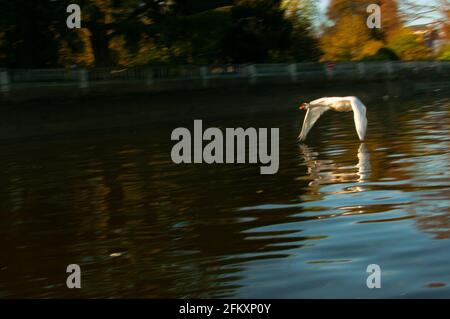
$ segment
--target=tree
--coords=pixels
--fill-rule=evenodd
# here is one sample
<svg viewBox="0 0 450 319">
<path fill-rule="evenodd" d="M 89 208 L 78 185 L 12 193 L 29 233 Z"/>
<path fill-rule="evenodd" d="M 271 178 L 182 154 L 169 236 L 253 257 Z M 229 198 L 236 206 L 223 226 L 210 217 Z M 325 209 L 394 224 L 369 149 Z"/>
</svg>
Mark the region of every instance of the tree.
<svg viewBox="0 0 450 319">
<path fill-rule="evenodd" d="M 388 41 L 390 35 L 394 33 L 397 30 L 402 27 L 403 23 L 403 19 L 399 10 L 398 1 L 394 0 L 381 0 L 380 5 L 382 14 L 381 17 L 381 22 L 382 38 L 384 42 Z"/>
<path fill-rule="evenodd" d="M 0 3 L 0 30 L 4 31 L 0 45 L 2 52 L 5 52 L 0 62 L 2 66 L 23 67 L 31 67 L 42 68 L 52 66 L 58 57 L 58 46 L 54 38 L 58 33 L 58 29 L 53 22 L 57 15 L 58 11 L 56 6 L 49 5 L 49 1 L 30 1 L 22 0 L 12 1 L 2 0 Z"/>
<path fill-rule="evenodd" d="M 231 28 L 231 10 L 233 2 L 230 0 L 214 0 L 210 1 L 192 0 L 179 0 L 174 2 L 162 21 L 158 21 L 158 26 L 155 26 L 156 33 L 151 28 L 147 34 L 154 39 L 156 44 L 169 49 L 172 54 L 171 60 L 180 63 L 206 63 L 219 62 L 225 56 L 223 45 L 227 30 Z"/>
<path fill-rule="evenodd" d="M 238 0 L 231 10 L 232 25 L 226 36 L 224 43 L 225 54 L 229 60 L 237 63 L 256 62 L 267 62 L 275 60 L 280 56 L 284 55 L 290 50 L 290 42 L 292 30 L 292 24 L 284 18 L 284 13 L 280 6 L 281 2 L 276 0 Z"/>
<path fill-rule="evenodd" d="M 374 54 L 383 44 L 375 40 L 371 39 L 371 34 L 365 23 L 365 19 L 358 15 L 352 15 L 347 12 L 345 16 L 341 16 L 336 26 L 331 28 L 321 37 L 320 42 L 321 48 L 324 53 L 321 60 L 330 61 L 351 61 L 358 60 L 364 57 L 364 56 Z"/>
<path fill-rule="evenodd" d="M 316 33 L 318 14 L 317 6 L 313 0 L 283 0 L 281 6 L 284 11 L 285 18 L 291 22 L 293 29 L 292 28 L 291 45 L 291 56 L 293 61 L 315 61 L 320 57 L 321 53 Z"/>
<path fill-rule="evenodd" d="M 344 0 L 331 0 L 327 10 L 327 15 L 330 20 L 332 25 L 326 29 L 320 41 L 321 48 L 324 53 L 322 60 L 358 60 L 366 56 L 371 56 L 376 54 L 382 47 L 386 46 L 389 36 L 401 26 L 401 19 L 399 15 L 397 1 L 393 0 L 378 0 L 374 3 L 380 5 L 382 13 L 381 18 L 381 29 L 368 29 L 366 22 L 368 16 L 367 7 L 375 1 L 372 0 L 362 0 L 358 1 Z"/>
<path fill-rule="evenodd" d="M 0 66 L 30 68 L 37 68 L 79 65 L 86 66 L 129 66 L 152 63 L 186 63 L 265 62 L 313 59 L 315 43 L 311 30 L 313 4 L 312 0 L 297 0 L 303 4 L 295 14 L 290 16 L 282 5 L 283 0 L 78 0 L 46 0 L 34 1 L 20 0 L 14 1 L 0 0 Z M 70 29 L 66 27 L 67 5 L 75 3 L 81 7 L 81 29 Z"/>
<path fill-rule="evenodd" d="M 6 53 L 1 63 L 10 67 L 34 68 L 53 67 L 62 64 L 69 64 L 81 61 L 86 64 L 94 63 L 99 66 L 112 64 L 110 42 L 116 36 L 125 32 L 134 22 L 129 18 L 132 13 L 139 8 L 140 1 L 136 0 L 117 1 L 111 0 L 83 0 L 77 1 L 67 0 L 53 1 L 49 0 L 31 1 L 22 0 L 14 1 L 1 0 L 0 5 L 1 17 L 0 24 L 1 30 L 7 30 L 6 34 L 2 39 L 1 47 Z M 67 14 L 66 9 L 70 3 L 78 3 L 82 9 L 82 29 L 68 29 L 66 23 Z"/>
<path fill-rule="evenodd" d="M 372 36 L 379 40 L 385 41 L 390 33 L 401 27 L 402 23 L 402 19 L 401 19 L 397 0 L 360 0 L 356 1 L 346 0 L 331 0 L 330 4 L 327 10 L 327 14 L 330 20 L 338 23 L 341 18 L 350 15 L 358 15 L 363 17 L 367 17 L 367 7 L 372 4 L 376 4 L 380 6 L 381 10 L 381 30 L 375 29 L 372 30 Z"/>
<path fill-rule="evenodd" d="M 309 30 L 313 29 L 314 24 L 318 17 L 318 9 L 316 3 L 312 0 L 283 0 L 281 3 L 281 7 L 284 11 L 286 17 L 291 20 L 294 26 L 299 26 L 305 28 Z"/>
<path fill-rule="evenodd" d="M 430 59 L 432 55 L 432 50 L 425 46 L 421 37 L 415 34 L 408 28 L 403 28 L 398 30 L 391 36 L 390 41 L 388 45 L 402 60 L 423 60 Z"/>
</svg>

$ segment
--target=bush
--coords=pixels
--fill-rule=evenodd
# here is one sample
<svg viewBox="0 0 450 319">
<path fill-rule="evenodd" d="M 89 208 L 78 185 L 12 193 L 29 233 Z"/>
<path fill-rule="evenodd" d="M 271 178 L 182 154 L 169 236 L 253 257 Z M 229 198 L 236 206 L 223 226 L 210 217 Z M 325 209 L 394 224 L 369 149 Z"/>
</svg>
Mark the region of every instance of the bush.
<svg viewBox="0 0 450 319">
<path fill-rule="evenodd" d="M 450 61 L 450 51 L 446 51 L 448 52 L 445 52 L 441 55 L 437 58 L 440 60 L 446 61 Z"/>
<path fill-rule="evenodd" d="M 418 35 L 414 34 L 412 30 L 408 28 L 403 28 L 396 31 L 389 39 L 388 43 L 388 47 L 394 51 L 400 58 L 402 60 L 406 61 L 423 60 L 427 60 L 432 58 L 432 50 L 426 46 L 422 37 Z"/>
<path fill-rule="evenodd" d="M 450 61 L 450 44 L 448 44 L 444 46 L 440 51 L 437 58 L 438 60 L 449 61 Z"/>
<path fill-rule="evenodd" d="M 395 61 L 399 60 L 399 58 L 397 54 L 392 50 L 388 48 L 384 47 L 378 50 L 377 53 L 372 55 L 366 56 L 361 60 L 364 61 Z"/>
</svg>

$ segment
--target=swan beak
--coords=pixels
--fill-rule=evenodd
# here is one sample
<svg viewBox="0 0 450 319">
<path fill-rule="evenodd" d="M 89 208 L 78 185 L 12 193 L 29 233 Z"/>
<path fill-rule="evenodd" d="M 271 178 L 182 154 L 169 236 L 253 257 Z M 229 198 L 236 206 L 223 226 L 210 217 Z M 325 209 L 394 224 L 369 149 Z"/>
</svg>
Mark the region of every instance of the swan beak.
<svg viewBox="0 0 450 319">
<path fill-rule="evenodd" d="M 301 103 L 303 104 L 300 104 L 299 109 L 301 110 L 305 109 L 306 106 L 305 103 Z"/>
</svg>

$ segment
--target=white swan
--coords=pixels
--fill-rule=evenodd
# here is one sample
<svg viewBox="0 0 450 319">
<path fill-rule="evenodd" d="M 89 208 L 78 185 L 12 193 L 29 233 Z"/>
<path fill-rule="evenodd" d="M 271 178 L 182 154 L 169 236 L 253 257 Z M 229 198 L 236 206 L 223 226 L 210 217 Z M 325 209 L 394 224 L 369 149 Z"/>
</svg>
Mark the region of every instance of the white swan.
<svg viewBox="0 0 450 319">
<path fill-rule="evenodd" d="M 300 141 L 304 141 L 309 131 L 322 114 L 326 111 L 331 109 L 340 112 L 348 112 L 353 111 L 356 130 L 360 140 L 363 141 L 365 137 L 367 128 L 366 109 L 365 105 L 355 96 L 350 96 L 346 97 L 326 97 L 315 100 L 308 103 L 302 103 L 299 108 L 307 110 L 304 120 L 301 132 L 299 136 Z"/>
</svg>

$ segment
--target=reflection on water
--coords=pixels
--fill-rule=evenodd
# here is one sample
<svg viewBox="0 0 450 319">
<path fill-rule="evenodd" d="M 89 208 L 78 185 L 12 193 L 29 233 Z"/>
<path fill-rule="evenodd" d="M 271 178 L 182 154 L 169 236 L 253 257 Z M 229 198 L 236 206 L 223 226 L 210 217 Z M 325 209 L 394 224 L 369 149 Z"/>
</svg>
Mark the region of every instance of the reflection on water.
<svg viewBox="0 0 450 319">
<path fill-rule="evenodd" d="M 368 105 L 368 139 L 362 144 L 355 138 L 352 115 L 326 113 L 311 132 L 306 145 L 295 143 L 302 116 L 295 118 L 291 114 L 261 115 L 246 119 L 215 119 L 204 125 L 220 127 L 280 127 L 280 171 L 275 176 L 260 175 L 258 165 L 174 165 L 170 159 L 170 133 L 173 127 L 114 130 L 100 134 L 79 134 L 75 136 L 2 144 L 0 203 L 1 218 L 0 297 L 321 297 L 450 297 L 449 261 L 450 208 L 450 102 L 444 98 L 387 105 Z M 82 290 L 65 289 L 65 268 L 73 262 L 82 267 Z M 365 268 L 373 262 L 382 267 L 382 289 L 367 289 Z"/>
<path fill-rule="evenodd" d="M 308 176 L 307 177 L 310 181 L 308 185 L 312 187 L 324 184 L 336 183 L 348 181 L 354 181 L 360 183 L 364 182 L 368 179 L 370 172 L 370 156 L 365 144 L 361 143 L 358 149 L 357 155 L 358 163 L 353 167 L 352 171 L 348 172 L 349 169 L 339 166 L 331 160 L 322 160 L 318 159 L 318 153 L 311 150 L 311 148 L 304 144 L 300 145 L 300 149 L 307 167 Z M 356 187 L 357 191 L 362 191 L 361 188 Z"/>
</svg>

